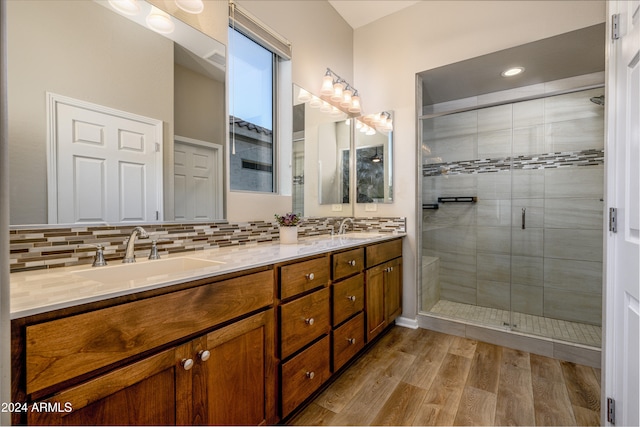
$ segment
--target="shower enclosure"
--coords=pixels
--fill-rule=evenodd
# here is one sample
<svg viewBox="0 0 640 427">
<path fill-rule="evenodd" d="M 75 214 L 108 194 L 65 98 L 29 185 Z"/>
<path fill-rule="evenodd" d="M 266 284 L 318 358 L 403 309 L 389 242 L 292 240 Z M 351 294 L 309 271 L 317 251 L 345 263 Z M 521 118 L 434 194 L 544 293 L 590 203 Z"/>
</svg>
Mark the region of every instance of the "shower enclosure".
<svg viewBox="0 0 640 427">
<path fill-rule="evenodd" d="M 422 281 L 419 291 L 421 314 L 500 328 L 593 347 L 601 346 L 602 273 L 603 245 L 604 131 L 603 86 L 557 95 L 425 118 L 421 119 L 422 149 Z"/>
</svg>

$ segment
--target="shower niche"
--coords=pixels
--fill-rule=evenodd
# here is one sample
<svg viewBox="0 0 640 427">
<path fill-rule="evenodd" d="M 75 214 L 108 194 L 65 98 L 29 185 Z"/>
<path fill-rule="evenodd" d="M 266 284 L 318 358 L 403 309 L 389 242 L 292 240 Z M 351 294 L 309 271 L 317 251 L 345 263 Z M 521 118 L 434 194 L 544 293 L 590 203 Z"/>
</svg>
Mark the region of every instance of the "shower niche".
<svg viewBox="0 0 640 427">
<path fill-rule="evenodd" d="M 603 99 L 604 87 L 592 87 L 587 89 L 527 100 L 421 118 L 422 182 L 422 276 L 419 293 L 421 312 L 425 314 L 511 330 L 600 348 L 602 294 L 604 154 L 604 108 L 590 99 Z"/>
</svg>

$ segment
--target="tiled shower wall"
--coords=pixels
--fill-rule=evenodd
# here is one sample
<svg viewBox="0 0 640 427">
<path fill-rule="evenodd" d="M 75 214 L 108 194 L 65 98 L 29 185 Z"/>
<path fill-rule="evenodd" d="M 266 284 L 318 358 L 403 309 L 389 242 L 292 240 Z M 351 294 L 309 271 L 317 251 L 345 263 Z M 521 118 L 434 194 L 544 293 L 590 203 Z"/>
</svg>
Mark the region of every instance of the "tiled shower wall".
<svg viewBox="0 0 640 427">
<path fill-rule="evenodd" d="M 10 230 L 10 266 L 11 272 L 69 266 L 92 263 L 96 250 L 94 246 L 101 243 L 105 248 L 104 253 L 107 261 L 123 259 L 125 248 L 125 240 L 135 225 L 113 225 L 79 226 L 15 227 Z M 156 239 L 160 256 L 171 253 L 193 251 L 226 246 L 237 246 L 276 241 L 280 238 L 277 224 L 261 221 L 237 223 L 222 220 L 208 223 L 182 223 L 142 224 L 151 237 L 136 242 L 136 256 L 145 257 L 149 254 L 152 240 Z M 354 231 L 397 232 L 406 232 L 406 220 L 402 217 L 382 217 L 370 218 L 354 218 Z M 303 218 L 299 226 L 299 237 L 330 234 L 332 229 L 337 232 L 342 217 L 323 218 Z"/>
<path fill-rule="evenodd" d="M 439 299 L 502 309 L 559 319 L 601 325 L 601 314 L 603 209 L 604 109 L 588 100 L 605 92 L 603 88 L 437 117 L 423 122 L 423 204 L 436 204 L 438 197 L 477 196 L 477 203 L 440 203 L 438 209 L 423 209 L 423 255 L 439 258 Z M 427 312 L 436 301 L 423 301 L 423 310 Z M 522 228 L 522 209 L 526 209 L 525 229 Z"/>
</svg>

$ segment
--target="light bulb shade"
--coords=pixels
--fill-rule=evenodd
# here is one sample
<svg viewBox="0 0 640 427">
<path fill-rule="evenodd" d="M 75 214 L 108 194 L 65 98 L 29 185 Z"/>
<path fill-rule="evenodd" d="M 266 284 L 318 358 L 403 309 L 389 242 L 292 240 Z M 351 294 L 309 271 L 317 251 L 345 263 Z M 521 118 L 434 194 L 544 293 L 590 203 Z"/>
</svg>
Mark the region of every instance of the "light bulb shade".
<svg viewBox="0 0 640 427">
<path fill-rule="evenodd" d="M 331 96 L 331 100 L 335 102 L 339 102 L 342 100 L 343 96 L 344 85 L 339 81 L 337 81 L 333 86 L 333 93 Z"/>
<path fill-rule="evenodd" d="M 318 108 L 322 106 L 323 102 L 321 99 L 315 96 L 311 96 L 311 99 L 309 103 L 310 107 L 314 108 Z"/>
<path fill-rule="evenodd" d="M 357 120 L 356 123 L 356 129 L 361 129 L 363 125 L 363 123 L 359 120 Z"/>
<path fill-rule="evenodd" d="M 298 96 L 298 100 L 301 102 L 307 102 L 311 100 L 311 94 L 307 91 L 304 89 L 300 89 L 299 92 Z"/>
<path fill-rule="evenodd" d="M 369 136 L 377 134 L 376 133 L 376 132 L 374 128 L 369 127 L 365 133 L 365 135 L 369 135 Z"/>
<path fill-rule="evenodd" d="M 175 28 L 175 25 L 168 14 L 152 6 L 152 10 L 146 18 L 146 22 L 150 29 L 161 34 L 169 34 L 173 32 Z"/>
<path fill-rule="evenodd" d="M 328 103 L 323 101 L 321 106 L 320 107 L 320 111 L 323 112 L 327 113 L 331 112 L 333 107 Z"/>
<path fill-rule="evenodd" d="M 204 4 L 202 0 L 175 0 L 175 3 L 179 8 L 188 13 L 195 14 L 201 13 L 204 8 Z"/>
<path fill-rule="evenodd" d="M 341 107 L 345 107 L 347 108 L 351 106 L 352 96 L 352 91 L 348 88 L 343 91 L 342 97 L 342 101 L 341 99 L 340 104 Z"/>
<path fill-rule="evenodd" d="M 341 115 L 342 113 L 338 108 L 334 107 L 332 107 L 330 115 L 334 117 L 337 117 Z"/>
<path fill-rule="evenodd" d="M 333 94 L 333 79 L 330 73 L 328 73 L 323 77 L 323 81 L 321 91 L 320 90 L 321 95 L 329 96 Z"/>
<path fill-rule="evenodd" d="M 140 12 L 140 7 L 136 0 L 109 0 L 109 4 L 116 10 L 124 14 L 129 15 L 135 15 Z"/>
<path fill-rule="evenodd" d="M 352 100 L 351 105 L 348 109 L 349 112 L 354 113 L 360 113 L 361 111 L 360 98 L 357 94 L 352 95 Z"/>
</svg>

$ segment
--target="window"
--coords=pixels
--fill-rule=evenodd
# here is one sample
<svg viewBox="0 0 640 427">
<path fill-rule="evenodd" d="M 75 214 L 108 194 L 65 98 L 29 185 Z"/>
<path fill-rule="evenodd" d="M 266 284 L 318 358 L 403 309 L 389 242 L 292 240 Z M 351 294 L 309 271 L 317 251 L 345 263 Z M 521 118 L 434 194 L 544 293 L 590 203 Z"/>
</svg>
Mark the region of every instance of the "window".
<svg viewBox="0 0 640 427">
<path fill-rule="evenodd" d="M 230 190 L 238 190 L 268 192 L 275 192 L 276 188 L 274 171 L 276 148 L 274 135 L 276 86 L 275 81 L 277 55 L 230 26 L 229 33 L 230 57 L 229 61 L 230 91 L 229 95 L 230 127 Z"/>
</svg>

